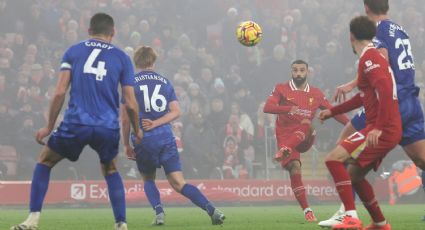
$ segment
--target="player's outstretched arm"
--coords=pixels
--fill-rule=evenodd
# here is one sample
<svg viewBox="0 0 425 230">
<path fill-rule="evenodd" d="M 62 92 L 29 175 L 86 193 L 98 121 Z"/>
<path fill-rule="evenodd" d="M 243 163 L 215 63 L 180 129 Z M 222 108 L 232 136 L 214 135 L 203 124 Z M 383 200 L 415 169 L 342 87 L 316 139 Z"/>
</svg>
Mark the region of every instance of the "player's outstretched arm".
<svg viewBox="0 0 425 230">
<path fill-rule="evenodd" d="M 339 115 L 340 114 L 344 114 L 360 107 L 363 106 L 363 103 L 360 96 L 360 93 L 357 93 L 355 96 L 341 104 L 335 106 L 330 109 L 330 112 L 331 110 L 333 116 Z"/>
<path fill-rule="evenodd" d="M 332 101 L 340 103 L 346 101 L 346 94 L 352 91 L 357 85 L 357 76 L 356 78 L 349 82 L 345 84 L 341 85 L 337 87 L 334 94 L 332 98 Z"/>
<path fill-rule="evenodd" d="M 335 116 L 334 115 L 334 119 L 338 121 L 339 122 L 344 125 L 350 121 L 347 115 L 345 114 L 340 114 Z M 324 98 L 319 108 L 323 110 L 324 109 L 328 109 L 329 111 L 332 107 L 332 106 L 329 102 L 329 101 Z M 321 120 L 322 122 L 324 121 L 322 120 Z M 322 96 L 324 97 L 324 95 Z M 320 116 L 319 117 L 320 119 Z"/>
<path fill-rule="evenodd" d="M 122 86 L 122 90 L 125 102 L 124 106 L 128 115 L 130 123 L 133 129 L 136 136 L 136 144 L 139 144 L 143 136 L 143 132 L 142 131 L 139 127 L 139 112 L 138 105 L 136 100 L 133 86 Z"/>
<path fill-rule="evenodd" d="M 323 121 L 331 117 L 332 117 L 336 116 L 340 114 L 344 114 L 357 108 L 358 108 L 363 105 L 359 92 L 356 95 L 349 100 L 343 103 L 333 107 L 329 109 L 322 110 L 319 114 L 319 118 L 323 124 Z"/>
<path fill-rule="evenodd" d="M 56 86 L 55 92 L 50 105 L 49 109 L 48 118 L 48 122 L 46 127 L 42 128 L 37 132 L 36 137 L 36 141 L 40 144 L 45 145 L 43 139 L 51 133 L 54 128 L 57 118 L 60 112 L 66 97 L 66 93 L 70 84 L 71 74 L 70 70 L 62 70 L 59 74 L 59 78 L 58 82 Z"/>
<path fill-rule="evenodd" d="M 143 129 L 147 131 L 164 124 L 169 123 L 180 117 L 181 113 L 180 107 L 178 101 L 173 101 L 168 104 L 169 108 L 169 112 L 167 113 L 163 116 L 155 120 L 146 119 L 142 119 L 142 125 Z"/>
</svg>

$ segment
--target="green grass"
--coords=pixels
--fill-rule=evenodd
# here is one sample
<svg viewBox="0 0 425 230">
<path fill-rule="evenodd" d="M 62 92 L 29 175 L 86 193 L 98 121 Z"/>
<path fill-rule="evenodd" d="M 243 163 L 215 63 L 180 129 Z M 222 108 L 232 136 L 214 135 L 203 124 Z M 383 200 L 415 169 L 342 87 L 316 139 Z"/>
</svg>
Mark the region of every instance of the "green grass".
<svg viewBox="0 0 425 230">
<path fill-rule="evenodd" d="M 127 211 L 129 226 L 129 230 L 138 229 L 179 229 L 192 230 L 209 229 L 262 230 L 295 229 L 299 230 L 308 229 L 321 229 L 314 223 L 305 223 L 300 207 L 292 205 L 286 206 L 268 206 L 228 207 L 220 208 L 226 213 L 226 220 L 224 226 L 211 226 L 209 217 L 202 211 L 193 207 L 166 207 L 166 225 L 159 227 L 151 226 L 150 224 L 153 218 L 153 211 L 149 208 L 129 208 Z M 113 229 L 112 212 L 109 208 L 80 208 L 70 209 L 46 208 L 43 213 L 39 226 L 41 230 L 84 230 L 82 229 L 98 230 Z M 423 204 L 417 205 L 401 205 L 389 206 L 385 205 L 382 207 L 386 216 L 390 221 L 394 230 L 407 230 L 425 229 L 425 222 L 420 220 L 425 213 L 425 207 Z M 27 211 L 22 209 L 15 209 L 7 210 L 4 206 L 0 210 L 0 230 L 7 229 L 12 225 L 20 222 L 26 218 Z M 313 206 L 317 217 L 322 220 L 329 217 L 336 210 L 337 206 L 322 205 L 324 206 Z M 362 207 L 360 211 L 361 218 L 365 224 L 369 224 L 369 217 Z"/>
</svg>

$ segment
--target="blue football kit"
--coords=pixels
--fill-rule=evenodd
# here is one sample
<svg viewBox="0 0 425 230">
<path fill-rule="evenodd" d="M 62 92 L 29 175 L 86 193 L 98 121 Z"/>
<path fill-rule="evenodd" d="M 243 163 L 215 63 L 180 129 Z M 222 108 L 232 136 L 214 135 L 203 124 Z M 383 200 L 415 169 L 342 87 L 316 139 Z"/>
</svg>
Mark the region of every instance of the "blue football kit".
<svg viewBox="0 0 425 230">
<path fill-rule="evenodd" d="M 70 47 L 64 54 L 61 64 L 61 70 L 71 70 L 70 98 L 63 120 L 57 129 L 53 133 L 49 139 L 48 144 L 49 148 L 72 161 L 76 161 L 84 148 L 87 144 L 98 153 L 101 163 L 107 163 L 113 160 L 118 153 L 120 135 L 119 130 L 119 98 L 118 87 L 120 83 L 123 86 L 134 86 L 134 75 L 132 63 L 129 57 L 123 51 L 111 44 L 100 40 L 93 39 L 89 39 L 76 44 Z"/>
<path fill-rule="evenodd" d="M 139 170 L 144 173 L 151 173 L 162 166 L 167 174 L 176 171 L 181 171 L 181 165 L 174 135 L 173 136 L 171 124 L 167 123 L 148 131 L 144 131 L 144 136 L 140 145 L 135 145 L 136 160 Z M 134 76 L 136 98 L 139 105 L 139 115 L 141 119 L 146 119 L 155 120 L 164 116 L 169 112 L 169 103 L 173 101 L 178 101 L 173 87 L 171 83 L 168 79 L 153 71 L 142 71 Z M 134 145 L 134 135 L 132 135 L 132 140 Z M 142 125 L 142 120 L 139 124 Z"/>
<path fill-rule="evenodd" d="M 419 87 L 415 85 L 415 69 L 411 47 L 409 37 L 402 27 L 390 20 L 383 20 L 378 23 L 376 36 L 373 42 L 377 48 L 385 48 L 388 52 L 389 61 L 396 83 L 399 106 L 399 110 L 402 118 L 403 132 L 402 140 L 400 141 L 400 145 L 405 146 L 420 140 L 425 139 L 424 121 L 423 110 L 420 102 L 418 98 L 419 91 Z M 356 130 L 362 130 L 365 126 L 365 115 L 364 111 L 357 114 L 352 118 L 351 123 Z"/>
</svg>

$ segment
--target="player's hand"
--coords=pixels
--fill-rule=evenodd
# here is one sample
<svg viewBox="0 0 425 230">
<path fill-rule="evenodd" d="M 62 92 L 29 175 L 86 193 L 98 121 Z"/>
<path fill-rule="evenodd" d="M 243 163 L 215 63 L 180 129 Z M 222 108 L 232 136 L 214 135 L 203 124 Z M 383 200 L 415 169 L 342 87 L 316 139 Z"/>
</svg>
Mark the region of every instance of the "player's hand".
<svg viewBox="0 0 425 230">
<path fill-rule="evenodd" d="M 350 92 L 354 89 L 355 85 L 351 82 L 337 87 L 334 94 L 332 98 L 332 101 L 336 102 L 341 103 L 345 101 L 346 101 L 346 94 Z"/>
<path fill-rule="evenodd" d="M 140 129 L 139 129 L 135 136 L 135 140 L 134 141 L 136 145 L 140 144 L 143 137 L 143 131 Z"/>
<path fill-rule="evenodd" d="M 35 136 L 37 143 L 41 144 L 39 145 L 45 145 L 46 143 L 42 140 L 50 134 L 52 130 L 46 127 L 42 127 L 44 128 L 41 128 L 37 131 Z"/>
<path fill-rule="evenodd" d="M 136 160 L 136 155 L 133 148 L 129 145 L 125 145 L 127 146 L 124 146 L 124 150 L 126 155 L 128 159 L 132 160 Z"/>
<path fill-rule="evenodd" d="M 383 131 L 376 129 L 372 129 L 368 134 L 366 140 L 366 146 L 369 147 L 374 147 L 378 145 L 379 137 L 381 136 L 382 132 Z"/>
<path fill-rule="evenodd" d="M 292 106 L 289 112 L 287 112 L 291 115 L 297 114 L 297 112 L 299 108 L 298 106 Z"/>
<path fill-rule="evenodd" d="M 332 112 L 328 109 L 326 109 L 319 112 L 319 114 L 318 118 L 319 118 L 322 124 L 323 124 L 325 120 L 331 118 L 332 116 Z"/>
<path fill-rule="evenodd" d="M 157 123 L 156 125 L 155 120 L 146 119 L 142 119 L 142 126 L 144 130 L 148 131 L 155 128 L 156 126 L 157 128 Z"/>
</svg>

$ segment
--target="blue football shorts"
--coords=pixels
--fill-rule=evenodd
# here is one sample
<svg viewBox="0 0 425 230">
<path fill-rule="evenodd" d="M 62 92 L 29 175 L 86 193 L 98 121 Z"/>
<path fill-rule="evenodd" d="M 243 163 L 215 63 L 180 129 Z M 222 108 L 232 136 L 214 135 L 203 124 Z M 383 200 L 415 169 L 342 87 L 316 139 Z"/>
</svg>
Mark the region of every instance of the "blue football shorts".
<svg viewBox="0 0 425 230">
<path fill-rule="evenodd" d="M 47 145 L 53 151 L 72 161 L 77 161 L 84 147 L 88 145 L 98 153 L 101 163 L 109 163 L 117 156 L 120 137 L 120 133 L 119 129 L 112 129 L 96 126 L 88 126 L 75 124 L 71 124 L 62 122 L 49 138 Z"/>
<path fill-rule="evenodd" d="M 136 160 L 139 171 L 146 174 L 154 173 L 157 168 L 163 167 L 166 175 L 173 172 L 177 171 L 181 171 L 181 164 L 176 144 L 175 138 L 171 133 L 167 135 L 160 135 L 144 136 L 142 140 L 141 144 L 135 146 L 134 150 L 136 154 Z M 134 144 L 134 135 L 132 138 Z"/>
<path fill-rule="evenodd" d="M 425 139 L 424 118 L 422 106 L 419 100 L 416 96 L 411 96 L 399 101 L 399 108 L 402 120 L 403 134 L 402 139 L 399 144 L 402 146 L 405 146 L 420 140 Z M 352 126 L 357 130 L 365 129 L 365 121 L 366 117 L 363 109 L 352 118 L 351 121 Z"/>
</svg>

